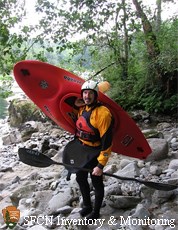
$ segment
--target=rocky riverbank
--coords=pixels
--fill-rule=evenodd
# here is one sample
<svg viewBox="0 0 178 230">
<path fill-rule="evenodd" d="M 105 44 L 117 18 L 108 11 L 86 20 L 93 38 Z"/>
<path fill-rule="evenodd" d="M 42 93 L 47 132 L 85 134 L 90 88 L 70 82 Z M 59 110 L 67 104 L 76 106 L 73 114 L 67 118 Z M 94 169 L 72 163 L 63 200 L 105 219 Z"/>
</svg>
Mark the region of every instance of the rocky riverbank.
<svg viewBox="0 0 178 230">
<path fill-rule="evenodd" d="M 2 138 L 1 142 L 0 159 L 0 208 L 1 210 L 8 206 L 16 206 L 20 211 L 20 220 L 14 229 L 42 230 L 49 229 L 100 229 L 105 230 L 114 229 L 138 230 L 151 229 L 159 230 L 178 229 L 178 189 L 170 191 L 162 191 L 156 190 L 139 183 L 128 181 L 122 181 L 112 177 L 104 177 L 105 189 L 105 197 L 101 211 L 101 217 L 97 222 L 88 223 L 80 217 L 79 212 L 82 202 L 80 192 L 76 183 L 74 174 L 72 174 L 70 182 L 66 180 L 67 172 L 63 166 L 55 165 L 44 168 L 39 168 L 26 165 L 19 160 L 18 151 L 19 147 L 25 147 L 40 151 L 56 161 L 62 162 L 62 151 L 64 146 L 74 137 L 48 121 L 44 123 L 32 121 L 28 121 L 17 128 L 11 128 L 6 120 L 1 120 L 0 126 L 0 130 Z M 141 129 L 147 136 L 153 152 L 146 161 L 136 159 L 127 157 L 113 153 L 105 169 L 105 172 L 113 173 L 120 176 L 137 178 L 150 181 L 178 184 L 178 129 L 176 123 L 161 121 L 154 128 L 150 129 L 148 125 Z M 1 212 L 0 217 L 0 229 L 7 229 Z M 91 186 L 91 194 L 93 195 L 93 189 Z"/>
</svg>

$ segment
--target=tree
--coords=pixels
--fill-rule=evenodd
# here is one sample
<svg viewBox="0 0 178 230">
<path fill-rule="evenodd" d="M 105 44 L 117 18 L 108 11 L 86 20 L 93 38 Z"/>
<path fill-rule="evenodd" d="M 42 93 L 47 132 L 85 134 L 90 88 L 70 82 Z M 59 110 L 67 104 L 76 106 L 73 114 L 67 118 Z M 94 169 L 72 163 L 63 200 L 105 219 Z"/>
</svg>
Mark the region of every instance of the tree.
<svg viewBox="0 0 178 230">
<path fill-rule="evenodd" d="M 19 36 L 15 33 L 11 34 L 11 29 L 20 21 L 24 14 L 23 10 L 24 2 L 22 0 L 20 4 L 15 1 L 11 0 L 1 0 L 0 3 L 0 12 L 1 16 L 0 23 L 0 50 L 1 54 L 0 67 L 0 73 L 5 75 L 10 73 L 10 68 L 15 58 L 16 52 L 14 55 L 14 51 L 12 48 L 13 45 L 20 45 L 22 41 L 21 36 Z"/>
<path fill-rule="evenodd" d="M 30 43 L 29 36 L 34 27 L 26 26 L 23 22 L 23 20 L 26 15 L 25 7 L 25 0 L 18 1 L 14 0 L 0 0 L 0 12 L 1 16 L 0 23 L 0 51 L 1 55 L 0 64 L 0 79 L 1 83 L 0 90 L 0 97 L 6 97 L 12 92 L 10 91 L 12 80 L 11 74 L 13 67 L 13 65 L 17 62 L 26 58 L 27 54 L 33 45 L 37 40 Z M 15 29 L 19 24 L 20 22 L 22 23 L 20 33 L 17 33 Z"/>
<path fill-rule="evenodd" d="M 163 66 L 159 60 L 160 56 L 160 50 L 157 37 L 154 31 L 153 30 L 151 23 L 148 19 L 141 6 L 139 1 L 137 0 L 132 0 L 134 5 L 135 5 L 138 15 L 141 19 L 144 33 L 145 35 L 145 39 L 147 47 L 148 56 L 151 63 L 150 74 L 151 77 L 152 75 L 152 82 L 153 86 L 156 83 L 160 90 L 164 92 L 167 91 L 168 95 L 171 89 L 169 88 L 170 76 L 175 73 L 165 73 L 165 69 L 164 64 Z M 161 6 L 161 0 L 159 0 L 158 2 L 157 0 L 158 8 L 158 15 L 159 27 L 161 23 L 161 12 L 160 14 Z M 175 79 L 175 77 L 173 81 L 177 80 Z"/>
<path fill-rule="evenodd" d="M 128 68 L 129 48 L 131 41 L 131 37 L 128 31 L 133 31 L 135 26 L 134 19 L 134 14 L 131 10 L 131 5 L 124 0 L 120 1 L 109 1 L 101 0 L 89 1 L 91 0 L 81 1 L 75 0 L 68 2 L 66 8 L 66 1 L 60 1 L 53 2 L 45 0 L 38 0 L 38 5 L 36 9 L 39 13 L 43 12 L 46 16 L 41 19 L 40 24 L 40 28 L 43 28 L 43 35 L 50 36 L 58 46 L 60 52 L 67 47 L 73 48 L 76 52 L 81 52 L 81 46 L 76 45 L 83 37 L 83 47 L 91 47 L 91 55 L 95 55 L 98 52 L 104 52 L 108 49 L 110 49 L 110 56 L 107 60 L 111 59 L 109 65 L 114 62 L 116 66 L 120 66 L 122 71 L 121 74 L 122 79 L 127 79 L 128 75 Z M 103 69 L 102 65 L 101 69 Z"/>
<path fill-rule="evenodd" d="M 150 59 L 151 61 L 152 59 L 153 66 L 155 71 L 153 71 L 153 69 L 149 72 L 152 72 L 154 77 L 155 73 L 157 78 L 157 79 L 161 79 L 161 74 L 159 66 L 156 63 L 157 57 L 158 57 L 160 53 L 159 46 L 157 42 L 156 36 L 153 31 L 152 26 L 146 15 L 143 10 L 141 6 L 139 1 L 135 0 L 132 0 L 134 5 L 135 5 L 136 9 L 138 13 L 138 15 L 141 19 L 144 33 L 145 35 L 145 39 L 147 47 L 148 55 Z M 154 83 L 154 80 L 153 81 Z"/>
</svg>

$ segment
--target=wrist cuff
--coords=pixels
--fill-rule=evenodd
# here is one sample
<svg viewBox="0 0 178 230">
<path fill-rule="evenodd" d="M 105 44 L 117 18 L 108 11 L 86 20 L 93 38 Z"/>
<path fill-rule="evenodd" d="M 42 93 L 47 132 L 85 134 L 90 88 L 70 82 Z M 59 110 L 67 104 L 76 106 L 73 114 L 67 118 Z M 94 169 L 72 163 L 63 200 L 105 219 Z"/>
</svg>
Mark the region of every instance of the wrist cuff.
<svg viewBox="0 0 178 230">
<path fill-rule="evenodd" d="M 101 169 L 105 168 L 104 167 L 102 164 L 98 163 L 97 167 Z"/>
</svg>

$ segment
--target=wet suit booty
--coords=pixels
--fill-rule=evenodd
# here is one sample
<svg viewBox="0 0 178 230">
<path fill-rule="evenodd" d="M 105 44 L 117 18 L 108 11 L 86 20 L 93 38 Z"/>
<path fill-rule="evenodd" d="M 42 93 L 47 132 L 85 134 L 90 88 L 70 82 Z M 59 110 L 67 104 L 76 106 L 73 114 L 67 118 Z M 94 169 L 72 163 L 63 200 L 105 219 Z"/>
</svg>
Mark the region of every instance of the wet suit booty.
<svg viewBox="0 0 178 230">
<path fill-rule="evenodd" d="M 97 219 L 101 216 L 100 215 L 99 212 L 93 211 L 86 217 L 87 220 L 92 219 L 92 220 Z"/>
<path fill-rule="evenodd" d="M 84 217 L 91 213 L 92 211 L 92 207 L 90 206 L 86 206 L 81 209 L 83 210 L 80 210 L 80 214 L 83 218 Z"/>
</svg>

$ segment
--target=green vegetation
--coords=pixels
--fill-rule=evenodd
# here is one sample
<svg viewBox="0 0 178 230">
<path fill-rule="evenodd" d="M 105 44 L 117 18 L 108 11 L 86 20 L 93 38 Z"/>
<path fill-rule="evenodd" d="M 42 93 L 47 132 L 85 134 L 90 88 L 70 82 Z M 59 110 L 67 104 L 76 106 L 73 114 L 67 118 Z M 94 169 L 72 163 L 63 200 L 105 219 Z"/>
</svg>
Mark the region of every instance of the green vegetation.
<svg viewBox="0 0 178 230">
<path fill-rule="evenodd" d="M 9 95 L 11 86 L 11 77 L 9 77 L 12 72 L 13 66 L 17 61 L 25 59 L 35 59 L 44 61 L 62 67 L 79 75 L 88 74 L 95 79 L 101 79 L 109 81 L 111 85 L 111 89 L 108 95 L 128 111 L 136 109 L 142 109 L 152 113 L 172 114 L 176 114 L 178 109 L 177 80 L 178 74 L 177 64 L 178 58 L 177 53 L 178 19 L 172 16 L 169 20 L 162 21 L 161 16 L 162 3 L 165 8 L 170 1 L 166 0 L 155 1 L 157 9 L 150 9 L 142 4 L 142 2 L 135 0 L 105 1 L 107 0 L 80 1 L 76 0 L 70 1 L 61 0 L 61 1 L 38 0 L 36 4 L 36 12 L 41 16 L 38 24 L 31 26 L 25 25 L 23 22 L 26 13 L 23 1 L 5 0 L 1 0 L 0 12 L 2 16 L 0 20 L 0 51 L 2 55 L 0 62 L 0 96 L 6 97 Z M 12 32 L 14 27 L 21 22 L 21 28 L 20 33 Z"/>
</svg>

